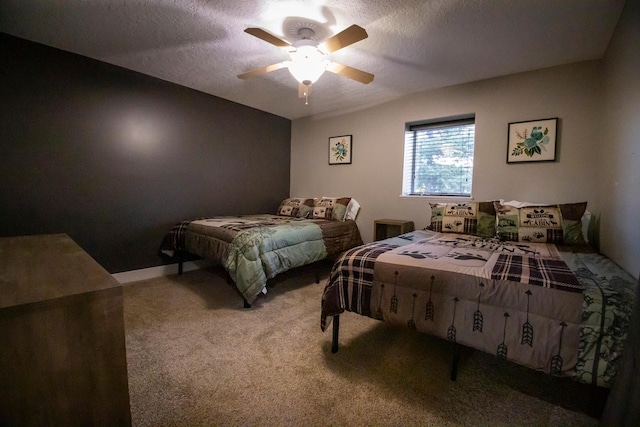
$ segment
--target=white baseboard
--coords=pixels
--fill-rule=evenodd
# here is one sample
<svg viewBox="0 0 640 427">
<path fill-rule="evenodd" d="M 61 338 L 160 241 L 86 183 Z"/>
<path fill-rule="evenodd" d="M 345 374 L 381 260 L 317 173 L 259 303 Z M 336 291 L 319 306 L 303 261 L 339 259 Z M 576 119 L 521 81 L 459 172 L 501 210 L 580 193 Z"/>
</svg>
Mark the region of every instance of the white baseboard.
<svg viewBox="0 0 640 427">
<path fill-rule="evenodd" d="M 170 275 L 178 274 L 178 265 L 176 262 L 175 264 L 171 264 L 123 272 L 112 274 L 112 276 L 121 284 L 126 284 L 138 281 Z M 199 260 L 197 261 L 189 261 L 183 263 L 183 272 L 210 267 L 212 263 L 206 260 Z"/>
</svg>

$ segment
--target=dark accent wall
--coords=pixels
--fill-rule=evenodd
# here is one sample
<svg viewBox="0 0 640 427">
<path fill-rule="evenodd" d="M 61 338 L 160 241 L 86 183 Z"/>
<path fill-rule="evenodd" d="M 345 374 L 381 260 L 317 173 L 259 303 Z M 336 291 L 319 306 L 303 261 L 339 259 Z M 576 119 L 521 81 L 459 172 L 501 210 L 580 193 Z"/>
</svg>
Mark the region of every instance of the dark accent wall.
<svg viewBox="0 0 640 427">
<path fill-rule="evenodd" d="M 165 233 L 178 221 L 202 216 L 275 212 L 279 202 L 289 194 L 291 121 L 286 119 L 129 70 L 0 33 L 0 153 L 2 160 L 0 170 L 0 236 L 66 233 L 111 273 L 156 266 L 170 261 L 158 256 L 158 248 Z"/>
</svg>

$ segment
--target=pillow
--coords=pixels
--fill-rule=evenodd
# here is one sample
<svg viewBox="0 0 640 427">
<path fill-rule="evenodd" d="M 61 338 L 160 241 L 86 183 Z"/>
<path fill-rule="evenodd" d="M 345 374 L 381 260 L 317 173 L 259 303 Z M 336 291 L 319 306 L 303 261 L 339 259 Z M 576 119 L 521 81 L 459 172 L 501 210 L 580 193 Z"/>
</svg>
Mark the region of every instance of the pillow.
<svg viewBox="0 0 640 427">
<path fill-rule="evenodd" d="M 582 217 L 586 209 L 587 202 L 568 204 L 546 205 L 536 206 L 522 203 L 517 207 L 510 204 L 503 204 L 495 201 L 495 208 L 497 215 L 497 236 L 503 240 L 522 242 L 564 244 L 571 245 L 586 244 L 582 232 Z"/>
<path fill-rule="evenodd" d="M 586 210 L 587 202 L 581 202 L 583 203 L 561 204 L 559 205 L 562 215 L 562 223 L 564 244 L 571 245 L 586 245 L 588 238 L 584 238 L 583 227 L 583 218 L 587 212 Z M 591 215 L 589 212 L 589 219 Z"/>
<path fill-rule="evenodd" d="M 360 209 L 360 205 L 356 200 L 352 198 L 349 202 L 347 206 L 344 218 L 344 220 L 355 220 L 357 217 L 358 213 Z"/>
<path fill-rule="evenodd" d="M 564 243 L 572 245 L 587 244 L 589 240 L 588 234 L 592 215 L 586 208 L 587 202 L 582 203 L 566 204 L 558 205 L 568 212 L 563 212 L 563 220 L 567 220 L 563 224 L 563 234 L 566 231 L 567 236 L 563 236 Z M 505 201 L 501 198 L 499 203 L 505 206 L 521 207 L 542 206 L 549 206 L 548 204 L 527 202 L 522 202 L 514 200 L 510 201 Z M 582 206 L 584 203 L 584 210 L 580 220 L 579 218 L 582 237 L 575 235 L 577 231 L 578 226 L 575 222 L 575 214 L 570 213 L 568 210 L 572 208 L 577 209 L 577 214 L 582 210 Z"/>
<path fill-rule="evenodd" d="M 494 237 L 495 233 L 496 215 L 494 206 L 494 202 L 466 202 L 464 203 L 430 203 L 431 211 L 430 230 L 440 232 L 449 232 L 476 235 L 482 237 Z"/>
<path fill-rule="evenodd" d="M 587 210 L 585 210 L 585 212 L 582 217 L 581 220 L 581 225 L 582 223 L 581 229 L 583 238 L 585 242 L 585 243 L 589 243 L 589 233 L 591 224 L 592 214 Z"/>
<path fill-rule="evenodd" d="M 322 219 L 331 219 L 344 220 L 347 209 L 347 206 L 352 199 L 349 197 L 324 197 L 315 200 L 313 211 L 313 218 Z"/>
<path fill-rule="evenodd" d="M 277 215 L 288 216 L 302 218 L 308 218 L 312 214 L 313 208 L 314 199 L 308 198 L 289 198 L 282 201 L 278 209 Z"/>
</svg>

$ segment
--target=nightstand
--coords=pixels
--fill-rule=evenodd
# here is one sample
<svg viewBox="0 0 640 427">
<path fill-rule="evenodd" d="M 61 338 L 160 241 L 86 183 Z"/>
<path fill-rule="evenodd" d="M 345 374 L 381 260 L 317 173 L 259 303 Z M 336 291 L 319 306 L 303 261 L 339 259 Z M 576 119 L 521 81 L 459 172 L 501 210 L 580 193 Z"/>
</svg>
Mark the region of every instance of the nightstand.
<svg viewBox="0 0 640 427">
<path fill-rule="evenodd" d="M 397 236 L 414 230 L 414 225 L 413 221 L 400 220 L 396 219 L 379 219 L 374 221 L 374 237 L 375 241 Z"/>
</svg>

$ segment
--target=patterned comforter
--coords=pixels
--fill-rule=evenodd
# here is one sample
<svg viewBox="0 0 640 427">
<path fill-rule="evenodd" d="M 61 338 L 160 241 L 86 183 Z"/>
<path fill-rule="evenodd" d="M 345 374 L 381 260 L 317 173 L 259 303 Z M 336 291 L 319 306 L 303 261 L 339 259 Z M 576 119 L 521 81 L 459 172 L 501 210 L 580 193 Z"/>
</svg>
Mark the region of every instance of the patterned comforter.
<svg viewBox="0 0 640 427">
<path fill-rule="evenodd" d="M 238 217 L 212 217 L 178 223 L 166 236 L 160 248 L 164 251 L 185 251 L 213 261 L 217 264 L 224 266 L 247 302 L 251 304 L 264 288 L 268 279 L 290 269 L 315 262 L 330 256 L 334 256 L 362 243 L 359 231 L 354 221 L 344 221 L 317 219 L 312 220 L 272 215 L 249 215 Z"/>
<path fill-rule="evenodd" d="M 551 374 L 569 376 L 586 383 L 607 387 L 611 385 L 626 337 L 634 294 L 634 279 L 600 254 L 565 252 L 550 244 L 505 242 L 462 234 L 416 231 L 398 237 L 357 247 L 347 252 L 335 263 L 324 292 L 322 302 L 321 329 L 326 330 L 332 317 L 346 310 L 407 327 L 493 354 L 499 357 Z"/>
</svg>

